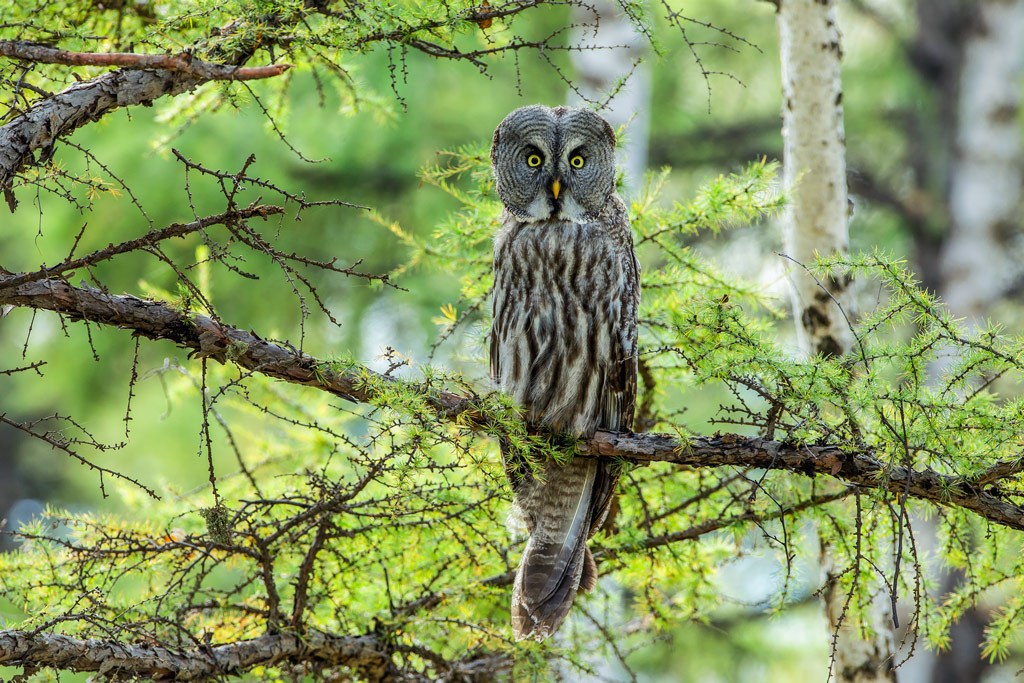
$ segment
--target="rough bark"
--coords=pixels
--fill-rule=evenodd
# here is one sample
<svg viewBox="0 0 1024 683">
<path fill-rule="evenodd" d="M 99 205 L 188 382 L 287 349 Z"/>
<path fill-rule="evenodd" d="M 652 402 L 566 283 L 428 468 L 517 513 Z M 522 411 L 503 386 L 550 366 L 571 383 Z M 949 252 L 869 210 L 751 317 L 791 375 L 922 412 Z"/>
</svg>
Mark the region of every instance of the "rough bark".
<svg viewBox="0 0 1024 683">
<path fill-rule="evenodd" d="M 99 639 L 80 639 L 58 634 L 0 629 L 0 665 L 24 667 L 28 669 L 45 666 L 63 670 L 96 672 L 112 677 L 186 681 L 204 680 L 247 671 L 260 665 L 341 666 L 356 672 L 369 681 L 392 680 L 391 656 L 386 646 L 375 635 L 333 636 L 315 632 L 300 635 L 295 633 L 269 634 L 249 640 L 185 649 L 175 649 L 142 643 L 131 643 Z"/>
<path fill-rule="evenodd" d="M 38 44 L 7 40 L 0 40 L 0 55 L 11 58 L 34 62 L 84 66 L 119 67 L 130 69 L 160 69 L 185 72 L 204 80 L 252 80 L 276 76 L 285 72 L 291 65 L 282 64 L 254 67 L 241 67 L 214 63 L 194 58 L 190 53 L 172 54 L 105 53 L 74 52 Z"/>
<path fill-rule="evenodd" d="M 577 444 L 582 455 L 623 457 L 640 462 L 668 462 L 693 467 L 731 467 L 777 469 L 812 476 L 827 476 L 866 489 L 882 489 L 941 505 L 969 510 L 995 523 L 1024 531 L 1024 508 L 1001 498 L 988 487 L 996 478 L 1024 471 L 1024 459 L 1000 463 L 970 482 L 928 469 L 916 470 L 885 462 L 884 454 L 850 452 L 833 446 L 791 443 L 726 434 L 682 440 L 673 434 L 598 432 L 592 440 Z M 112 295 L 93 288 L 72 286 L 63 281 L 46 279 L 9 287 L 3 283 L 16 277 L 0 278 L 0 304 L 56 311 L 69 321 L 82 320 L 117 327 L 148 338 L 167 340 L 200 356 L 214 358 L 275 379 L 311 387 L 357 402 L 375 402 L 382 396 L 382 384 L 403 381 L 356 365 L 335 371 L 328 362 L 262 339 L 256 334 L 201 315 L 189 315 L 162 302 L 145 300 L 129 295 Z M 481 412 L 481 398 L 453 393 L 408 382 L 406 386 L 422 394 L 427 404 L 441 419 L 486 432 L 496 428 Z"/>
<path fill-rule="evenodd" d="M 812 264 L 816 256 L 847 251 L 848 243 L 849 203 L 847 189 L 840 64 L 842 53 L 834 0 L 781 0 L 778 14 L 783 90 L 784 188 L 792 199 L 783 226 L 785 249 L 790 256 L 806 266 Z M 833 634 L 832 673 L 837 681 L 863 683 L 897 680 L 894 667 L 895 641 L 887 596 L 877 593 L 866 615 L 873 635 L 865 636 L 846 620 L 848 600 L 837 584 L 844 568 L 836 567 L 830 545 L 821 542 L 820 570 L 824 586 L 821 593 L 827 618 Z M 852 315 L 848 278 L 832 278 L 820 283 L 798 268 L 791 271 L 793 309 L 800 349 L 807 355 L 840 356 L 848 352 L 854 339 L 847 316 Z"/>
<path fill-rule="evenodd" d="M 121 107 L 150 104 L 161 97 L 178 95 L 213 79 L 238 80 L 240 70 L 234 67 L 195 60 L 188 62 L 176 56 L 149 56 L 181 61 L 176 70 L 160 69 L 121 69 L 75 84 L 52 96 L 39 101 L 25 112 L 0 128 L 0 186 L 12 211 L 16 205 L 11 187 L 15 175 L 25 166 L 45 163 L 50 157 L 57 140 Z M 243 76 L 265 78 L 283 73 L 285 69 L 280 66 L 268 67 L 253 67 L 250 72 L 242 71 Z M 11 48 L 11 41 L 0 41 L 0 48 Z M 62 55 L 55 54 L 39 61 L 53 61 Z M 64 55 L 79 54 L 53 50 Z"/>
<path fill-rule="evenodd" d="M 60 138 L 120 107 L 143 104 L 147 105 L 166 95 L 177 95 L 192 89 L 204 81 L 189 73 L 160 70 L 118 70 L 71 86 L 59 93 L 36 104 L 22 115 L 0 128 L 0 185 L 8 194 L 8 202 L 11 202 L 10 188 L 14 175 L 26 165 L 45 163 L 52 154 L 54 143 Z M 40 157 L 33 158 L 37 151 Z"/>
</svg>

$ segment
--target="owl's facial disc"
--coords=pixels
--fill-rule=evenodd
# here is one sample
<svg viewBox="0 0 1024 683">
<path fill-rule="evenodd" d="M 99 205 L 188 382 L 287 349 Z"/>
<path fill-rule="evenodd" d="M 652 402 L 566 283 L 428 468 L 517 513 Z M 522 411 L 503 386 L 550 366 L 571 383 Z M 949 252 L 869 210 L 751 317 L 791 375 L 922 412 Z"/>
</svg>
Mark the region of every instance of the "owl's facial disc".
<svg viewBox="0 0 1024 683">
<path fill-rule="evenodd" d="M 498 194 L 507 211 L 521 220 L 538 221 L 549 219 L 553 208 L 550 190 L 555 168 L 555 151 L 557 147 L 557 122 L 550 108 L 536 105 L 518 109 L 509 114 L 496 129 L 491 150 L 491 158 Z"/>
<path fill-rule="evenodd" d="M 491 158 L 498 194 L 507 211 L 521 220 L 534 222 L 556 219 L 578 222 L 594 220 L 614 193 L 614 131 L 600 116 L 588 110 L 559 107 L 554 109 L 536 105 L 518 109 L 509 114 L 496 129 L 491 150 Z"/>
<path fill-rule="evenodd" d="M 564 195 L 554 216 L 559 219 L 576 222 L 588 222 L 596 219 L 614 194 L 615 172 L 615 136 L 609 124 L 601 117 L 588 109 L 568 109 L 560 118 L 557 169 L 564 186 Z"/>
<path fill-rule="evenodd" d="M 554 173 L 555 161 L 552 155 L 539 149 L 537 155 L 540 159 L 540 163 L 530 163 L 531 159 L 527 160 L 528 170 L 520 176 L 527 178 L 523 188 L 527 193 L 527 199 L 532 192 L 532 198 L 526 208 L 525 212 L 517 215 L 521 218 L 528 221 L 543 221 L 548 220 L 557 213 L 559 205 L 558 197 L 561 190 L 560 181 Z M 506 206 L 515 214 L 514 206 L 506 202 Z"/>
</svg>

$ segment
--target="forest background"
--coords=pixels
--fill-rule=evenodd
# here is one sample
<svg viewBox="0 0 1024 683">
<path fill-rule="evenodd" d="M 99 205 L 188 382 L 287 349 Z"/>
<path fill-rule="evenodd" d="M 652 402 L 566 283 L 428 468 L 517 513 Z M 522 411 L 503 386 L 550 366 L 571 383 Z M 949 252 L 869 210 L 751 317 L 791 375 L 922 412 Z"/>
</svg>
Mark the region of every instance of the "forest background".
<svg viewBox="0 0 1024 683">
<path fill-rule="evenodd" d="M 209 301 L 199 302 L 161 258 L 120 259 L 96 268 L 109 292 L 137 294 L 203 312 L 210 302 L 225 321 L 269 339 L 286 339 L 310 354 L 414 379 L 425 362 L 461 375 L 455 385 L 487 391 L 480 265 L 487 244 L 465 225 L 486 223 L 486 150 L 496 124 L 516 106 L 630 99 L 622 118 L 623 194 L 639 202 L 710 207 L 674 244 L 730 285 L 712 290 L 723 303 L 748 296 L 785 353 L 799 356 L 789 303 L 772 163 L 782 158 L 780 65 L 775 4 L 699 2 L 632 6 L 649 33 L 616 33 L 610 12 L 599 39 L 576 3 L 550 3 L 491 21 L 478 16 L 458 37 L 462 51 L 488 50 L 516 36 L 531 44 L 474 60 L 434 55 L 409 41 L 368 41 L 357 49 L 324 52 L 277 78 L 240 83 L 211 82 L 183 95 L 114 112 L 76 132 L 15 191 L 19 209 L 0 218 L 0 265 L 17 273 L 62 260 L 83 228 L 81 253 L 136 237 L 143 231 L 223 210 L 231 179 L 209 170 L 262 178 L 273 187 L 247 187 L 244 202 L 284 199 L 275 187 L 295 193 L 279 231 L 284 252 L 387 276 L 386 283 L 328 270 L 307 274 L 330 316 L 307 293 L 301 302 L 273 259 L 238 262 L 256 281 L 209 260 L 214 245 L 193 239 L 170 247 Z M 991 318 L 1013 337 L 1021 322 L 1021 88 L 1024 3 L 855 1 L 838 4 L 849 188 L 855 211 L 849 228 L 851 254 L 892 255 L 978 330 Z M 71 416 L 90 431 L 75 452 L 162 495 L 159 507 L 137 485 L 102 476 L 9 423 L 0 429 L 0 514 L 10 532 L 45 516 L 64 537 L 75 537 L 70 515 L 149 520 L 171 537 L 203 532 L 202 511 L 219 502 L 209 483 L 266 466 L 271 479 L 316 471 L 334 450 L 296 431 L 355 408 L 322 392 L 260 384 L 255 403 L 281 401 L 284 422 L 242 405 L 222 408 L 238 441 L 214 427 L 200 395 L 209 389 L 199 361 L 168 343 L 140 343 L 121 330 L 63 322 L 49 313 L 14 309 L 0 319 L 4 369 L 46 360 L 44 381 L 31 371 L 0 376 L 0 414 L 21 426 L 53 414 Z M 577 654 L 558 666 L 609 680 L 820 680 L 829 670 L 833 638 L 818 598 L 817 546 L 803 538 L 780 555 L 768 522 L 708 539 L 698 563 L 718 570 L 670 573 L 671 605 L 652 627 L 629 610 L 632 598 L 610 585 L 590 625 L 582 619 L 571 637 Z M 64 35 L 63 48 L 87 51 L 169 50 L 184 22 L 209 22 L 234 8 L 201 4 L 176 16 L 158 5 L 0 4 L 0 40 Z M 955 646 L 940 657 L 899 630 L 903 680 L 940 680 L 962 659 L 976 681 L 1010 680 L 1023 665 L 1015 608 L 1005 609 L 1016 569 L 997 580 L 978 578 L 977 606 L 957 610 Z M 734 387 L 701 380 L 660 386 L 657 418 L 685 432 L 760 434 L 759 425 L 733 424 Z M 938 560 L 940 541 L 921 540 L 932 593 L 955 591 L 959 575 Z M 588 660 L 583 643 L 611 622 L 638 638 Z M 880 280 L 866 273 L 856 284 L 857 310 L 865 313 L 886 299 Z M 8 121 L 16 117 L 19 61 L 2 64 Z M 24 596 L 9 588 L 0 616 L 9 625 L 24 617 Z M 1013 401 L 1020 382 L 1008 374 L 991 388 L 993 402 Z M 340 200 L 370 209 L 335 205 L 303 208 L 300 223 L 291 222 L 300 196 L 309 201 Z M 749 203 L 724 210 L 714 196 L 740 187 Z M 1006 614 L 1006 637 L 992 645 L 992 618 Z M 71 38 L 81 27 L 126 41 Z M 578 44 L 617 46 L 595 52 L 556 49 Z M 744 481 L 764 479 L 765 470 L 737 468 Z M 370 453 L 390 424 L 356 447 Z M 0 546 L 13 554 L 25 540 L 5 535 Z M 291 60 L 284 47 L 261 63 Z M 104 72 L 94 67 L 74 67 L 84 79 Z M 1020 543 L 1009 538 L 1002 551 L 1019 555 Z M 34 13 L 58 23 L 33 27 Z M 910 339 L 911 320 L 893 334 Z M 794 534 L 813 535 L 798 517 Z M 265 3 L 267 15 L 289 3 Z M 209 385 L 231 386 L 229 373 Z"/>
</svg>

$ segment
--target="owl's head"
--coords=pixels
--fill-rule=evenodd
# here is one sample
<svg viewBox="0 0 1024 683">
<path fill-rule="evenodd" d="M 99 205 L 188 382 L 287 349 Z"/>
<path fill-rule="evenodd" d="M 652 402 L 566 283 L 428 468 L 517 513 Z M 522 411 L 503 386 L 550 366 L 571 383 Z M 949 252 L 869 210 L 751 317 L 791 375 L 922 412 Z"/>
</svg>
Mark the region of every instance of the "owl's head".
<svg viewBox="0 0 1024 683">
<path fill-rule="evenodd" d="M 515 110 L 502 121 L 495 131 L 491 149 L 491 160 L 498 194 L 509 213 L 525 221 L 541 221 L 555 218 L 577 222 L 593 221 L 614 194 L 615 176 L 615 134 L 608 122 L 588 109 L 532 105 Z"/>
</svg>

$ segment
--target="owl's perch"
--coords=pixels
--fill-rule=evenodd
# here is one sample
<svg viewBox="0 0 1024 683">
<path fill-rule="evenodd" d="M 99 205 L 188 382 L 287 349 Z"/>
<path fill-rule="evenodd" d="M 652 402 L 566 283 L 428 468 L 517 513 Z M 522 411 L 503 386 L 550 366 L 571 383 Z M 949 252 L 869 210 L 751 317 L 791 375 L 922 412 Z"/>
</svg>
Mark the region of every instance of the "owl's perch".
<svg viewBox="0 0 1024 683">
<path fill-rule="evenodd" d="M 931 469 L 917 470 L 898 465 L 889 465 L 877 459 L 869 452 L 857 453 L 830 446 L 805 445 L 730 434 L 690 437 L 685 445 L 673 435 L 649 433 L 624 435 L 601 432 L 580 450 L 597 455 L 611 455 L 641 460 L 670 462 L 693 467 L 729 466 L 787 470 L 809 476 L 826 475 L 863 488 L 887 490 L 900 496 L 905 495 L 943 505 L 971 510 L 990 521 L 1024 531 L 1024 507 L 1010 503 L 984 490 L 988 472 L 1020 471 L 1022 462 L 999 463 L 973 481 L 938 473 Z"/>
<path fill-rule="evenodd" d="M 584 455 L 616 456 L 639 461 L 659 461 L 694 467 L 727 466 L 786 470 L 809 476 L 825 475 L 867 489 L 877 489 L 971 511 L 994 523 L 1024 531 L 1024 508 L 985 490 L 995 479 L 1024 470 L 1024 460 L 997 464 L 972 482 L 926 469 L 920 470 L 884 463 L 871 452 L 851 452 L 831 446 L 805 445 L 725 434 L 682 440 L 674 435 L 653 433 L 634 434 L 598 432 L 593 439 L 578 446 Z M 357 402 L 371 402 L 377 397 L 379 383 L 403 381 L 359 367 L 343 372 L 331 372 L 326 362 L 267 341 L 257 335 L 201 315 L 189 316 L 163 302 L 143 300 L 129 295 L 113 295 L 88 287 L 74 287 L 60 280 L 39 278 L 25 283 L 23 274 L 0 277 L 0 304 L 56 311 L 69 320 L 83 320 L 118 327 L 152 339 L 166 339 L 198 355 L 231 361 L 242 368 L 280 380 L 311 387 Z M 489 428 L 474 398 L 408 383 L 408 387 L 420 391 L 439 417 L 482 431 Z"/>
</svg>

